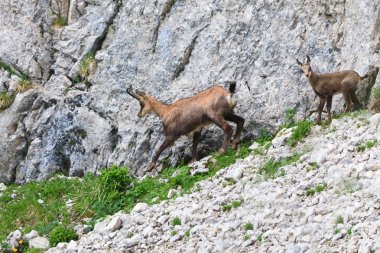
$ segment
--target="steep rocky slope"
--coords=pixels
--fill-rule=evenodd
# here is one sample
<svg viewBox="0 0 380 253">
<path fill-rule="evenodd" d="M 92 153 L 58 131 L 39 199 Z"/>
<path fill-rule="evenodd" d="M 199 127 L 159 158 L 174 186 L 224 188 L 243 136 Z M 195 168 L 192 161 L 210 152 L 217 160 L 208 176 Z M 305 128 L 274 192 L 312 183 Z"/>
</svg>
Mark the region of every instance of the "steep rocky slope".
<svg viewBox="0 0 380 253">
<path fill-rule="evenodd" d="M 130 85 L 142 89 L 163 101 L 168 102 L 191 95 L 214 84 L 233 79 L 238 81 L 238 113 L 246 118 L 245 137 L 254 136 L 261 127 L 272 129 L 280 122 L 285 108 L 298 108 L 298 118 L 307 115 L 309 110 L 315 108 L 315 97 L 295 63 L 295 59 L 310 54 L 314 68 L 322 72 L 353 68 L 363 75 L 373 66 L 379 66 L 380 1 L 363 0 L 315 1 L 311 0 L 285 1 L 262 0 L 258 1 L 202 0 L 190 1 L 174 0 L 141 1 L 103 0 L 36 0 L 22 1 L 6 0 L 0 2 L 0 92 L 15 92 L 20 76 L 29 77 L 37 87 L 24 93 L 18 93 L 12 106 L 0 113 L 0 181 L 8 183 L 42 179 L 57 171 L 70 175 L 82 175 L 113 164 L 130 167 L 135 174 L 143 175 L 145 164 L 162 139 L 162 130 L 157 117 L 137 118 L 138 104 L 126 94 L 125 89 Z M 188 139 L 182 139 L 162 156 L 173 162 L 189 154 Z M 202 135 L 202 154 L 217 146 L 221 131 L 213 127 Z M 91 56 L 96 60 L 83 69 L 84 62 Z M 374 85 L 377 73 L 367 83 Z M 337 111 L 342 107 L 340 103 L 334 107 Z"/>
<path fill-rule="evenodd" d="M 333 121 L 330 127 L 313 126 L 310 136 L 293 148 L 286 143 L 291 130 L 280 132 L 263 155 L 251 155 L 228 168 L 219 172 L 214 178 L 201 182 L 191 194 L 150 206 L 143 203 L 137 204 L 130 214 L 118 213 L 95 225 L 94 231 L 80 238 L 79 242 L 61 243 L 47 252 L 290 252 L 380 252 L 380 246 L 380 148 L 380 114 L 373 115 L 365 113 L 352 117 L 347 117 Z M 280 167 L 276 177 L 269 178 L 260 172 L 270 159 L 279 161 L 300 154 L 292 163 Z M 180 218 L 173 224 L 175 217 Z"/>
</svg>

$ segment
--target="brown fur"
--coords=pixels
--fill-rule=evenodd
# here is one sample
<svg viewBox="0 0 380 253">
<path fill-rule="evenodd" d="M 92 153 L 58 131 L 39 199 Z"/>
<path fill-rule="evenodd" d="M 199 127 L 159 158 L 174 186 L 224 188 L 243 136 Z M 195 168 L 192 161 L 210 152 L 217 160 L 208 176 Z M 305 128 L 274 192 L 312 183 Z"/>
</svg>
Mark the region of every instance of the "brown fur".
<svg viewBox="0 0 380 253">
<path fill-rule="evenodd" d="M 359 81 L 366 77 L 361 77 L 358 73 L 352 70 L 343 71 L 325 74 L 320 74 L 313 72 L 310 66 L 310 59 L 307 55 L 307 63 L 301 63 L 298 59 L 297 61 L 305 75 L 309 80 L 310 85 L 312 86 L 313 90 L 320 99 L 320 103 L 318 109 L 318 114 L 317 123 L 320 123 L 322 111 L 327 101 L 328 123 L 331 123 L 332 117 L 331 113 L 331 109 L 332 99 L 334 95 L 338 93 L 342 93 L 345 101 L 345 108 L 344 112 L 348 112 L 354 104 L 357 108 L 360 104 L 355 93 L 357 89 Z"/>
<path fill-rule="evenodd" d="M 239 141 L 244 122 L 243 118 L 234 114 L 233 110 L 236 105 L 236 101 L 233 97 L 234 94 L 219 86 L 214 86 L 203 91 L 192 97 L 182 99 L 177 101 L 170 105 L 166 105 L 140 91 L 133 92 L 131 88 L 126 91 L 140 102 L 141 108 L 137 116 L 142 117 L 151 112 L 156 113 L 160 118 L 163 124 L 166 138 L 164 142 L 160 147 L 154 156 L 151 163 L 148 168 L 148 171 L 154 169 L 157 160 L 162 151 L 173 144 L 176 139 L 183 135 L 193 135 L 192 161 L 197 160 L 197 146 L 199 141 L 202 128 L 210 124 L 214 124 L 223 129 L 225 135 L 224 140 L 219 152 L 225 152 L 231 138 L 232 132 L 232 127 L 225 121 L 231 121 L 237 124 L 237 129 L 232 144 L 235 149 Z M 233 92 L 236 82 L 230 82 L 230 90 Z"/>
</svg>

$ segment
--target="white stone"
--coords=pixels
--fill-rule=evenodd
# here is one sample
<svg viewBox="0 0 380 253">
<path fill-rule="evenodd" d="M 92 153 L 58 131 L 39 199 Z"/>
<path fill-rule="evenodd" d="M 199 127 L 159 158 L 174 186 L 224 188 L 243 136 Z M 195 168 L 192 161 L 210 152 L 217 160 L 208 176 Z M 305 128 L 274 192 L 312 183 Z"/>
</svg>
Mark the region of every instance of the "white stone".
<svg viewBox="0 0 380 253">
<path fill-rule="evenodd" d="M 7 187 L 4 183 L 0 183 L 0 192 L 3 191 L 4 191 L 8 188 Z"/>
<path fill-rule="evenodd" d="M 39 237 L 32 238 L 34 239 L 29 240 L 29 247 L 34 248 L 43 249 L 45 250 L 49 248 L 49 240 L 47 238 L 38 236 Z"/>
<path fill-rule="evenodd" d="M 116 218 L 115 216 L 107 226 L 107 230 L 110 232 L 113 232 L 120 229 L 122 225 L 122 219 L 121 221 L 120 217 L 116 216 Z"/>
<path fill-rule="evenodd" d="M 140 213 L 148 209 L 149 209 L 149 205 L 145 203 L 137 203 L 133 209 L 132 212 L 135 213 Z"/>
<path fill-rule="evenodd" d="M 30 231 L 28 234 L 26 234 L 22 237 L 26 240 L 30 240 L 34 238 L 39 236 L 39 233 L 35 230 Z"/>
</svg>

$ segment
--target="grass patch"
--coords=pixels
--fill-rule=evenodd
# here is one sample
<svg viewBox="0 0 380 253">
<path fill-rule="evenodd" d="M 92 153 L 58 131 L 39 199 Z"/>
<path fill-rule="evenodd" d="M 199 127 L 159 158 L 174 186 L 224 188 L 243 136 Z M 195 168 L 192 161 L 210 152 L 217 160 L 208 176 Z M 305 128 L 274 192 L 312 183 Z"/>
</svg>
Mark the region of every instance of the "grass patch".
<svg viewBox="0 0 380 253">
<path fill-rule="evenodd" d="M 58 16 L 53 19 L 53 24 L 52 22 L 53 27 L 57 28 L 61 28 L 67 25 L 68 24 L 67 19 L 67 18 L 62 16 Z"/>
<path fill-rule="evenodd" d="M 129 212 L 137 203 L 142 202 L 153 204 L 155 198 L 159 201 L 166 200 L 170 189 L 176 189 L 181 185 L 183 193 L 189 193 L 197 189 L 197 182 L 201 181 L 213 176 L 221 169 L 235 163 L 237 159 L 244 158 L 249 155 L 249 144 L 242 144 L 238 151 L 230 150 L 225 155 L 214 155 L 216 162 L 208 164 L 209 172 L 190 176 L 190 168 L 186 166 L 165 169 L 156 177 L 146 177 L 142 179 L 137 179 L 130 177 L 126 168 L 112 167 L 101 171 L 99 177 L 89 174 L 80 179 L 78 178 L 71 179 L 54 177 L 49 180 L 38 182 L 31 182 L 20 186 L 10 185 L 0 197 L 0 241 L 4 240 L 8 234 L 18 228 L 25 234 L 34 229 L 38 231 L 40 235 L 48 235 L 58 226 L 68 227 L 84 218 L 92 218 L 91 222 L 92 226 L 95 221 L 122 210 Z M 65 202 L 70 199 L 74 201 L 73 209 L 67 210 Z M 176 170 L 180 170 L 176 177 L 171 177 Z M 42 199 L 45 204 L 39 204 L 37 199 Z M 10 196 L 15 193 L 14 199 Z M 238 206 L 237 202 L 232 205 Z"/>
<path fill-rule="evenodd" d="M 264 146 L 267 142 L 270 142 L 274 139 L 274 135 L 267 131 L 266 129 L 262 128 L 260 129 L 259 130 L 259 135 L 256 141 L 260 146 Z"/>
<path fill-rule="evenodd" d="M 380 99 L 380 85 L 379 87 L 375 87 L 372 89 L 371 96 L 375 99 Z"/>
<path fill-rule="evenodd" d="M 179 225 L 181 225 L 181 221 L 179 217 L 175 217 L 172 221 L 172 225 L 174 226 Z"/>
<path fill-rule="evenodd" d="M 335 223 L 336 224 L 343 224 L 344 222 L 344 218 L 340 215 L 336 218 Z"/>
<path fill-rule="evenodd" d="M 55 247 L 58 243 L 63 242 L 69 242 L 72 240 L 77 240 L 78 238 L 77 234 L 76 233 L 72 227 L 68 227 L 60 225 L 55 228 L 49 233 L 49 237 L 50 245 L 53 247 Z"/>
<path fill-rule="evenodd" d="M 232 201 L 230 204 L 224 205 L 222 207 L 222 211 L 225 212 L 231 211 L 233 208 L 237 208 L 240 207 L 243 202 L 243 200 L 236 200 Z"/>
<path fill-rule="evenodd" d="M 308 121 L 299 121 L 296 123 L 296 127 L 293 130 L 291 135 L 289 138 L 287 143 L 291 146 L 293 147 L 301 140 L 307 136 L 310 132 L 312 124 L 312 122 Z"/>
<path fill-rule="evenodd" d="M 79 72 L 80 76 L 84 78 L 88 77 L 91 73 L 96 67 L 95 54 L 92 52 L 87 52 L 89 53 L 85 54 L 80 63 L 79 68 Z"/>
<path fill-rule="evenodd" d="M 295 155 L 278 160 L 276 160 L 273 158 L 269 159 L 259 170 L 259 174 L 265 175 L 263 176 L 268 179 L 272 179 L 281 176 L 285 175 L 285 171 L 281 168 L 285 166 L 293 163 L 298 161 L 301 156 L 300 154 L 295 154 Z"/>
<path fill-rule="evenodd" d="M 314 187 L 315 188 L 310 188 L 306 189 L 306 196 L 313 196 L 316 194 L 314 193 L 319 193 L 325 190 L 327 186 L 326 184 L 319 184 Z"/>
<path fill-rule="evenodd" d="M 290 108 L 285 110 L 285 121 L 284 123 L 280 125 L 280 129 L 287 128 L 291 128 L 295 126 L 296 124 L 296 122 L 294 118 L 296 114 L 296 109 L 290 109 Z"/>
<path fill-rule="evenodd" d="M 253 230 L 253 224 L 252 223 L 249 223 L 245 224 L 244 228 L 246 231 L 251 230 Z"/>
<path fill-rule="evenodd" d="M 16 92 L 21 93 L 26 91 L 32 88 L 33 88 L 33 84 L 30 80 L 26 79 L 22 79 L 24 80 L 20 80 L 16 89 Z"/>
<path fill-rule="evenodd" d="M 16 95 L 10 95 L 6 92 L 0 92 L 0 111 L 1 111 L 9 107 L 13 103 L 15 96 Z"/>
<path fill-rule="evenodd" d="M 362 152 L 373 147 L 377 144 L 377 140 L 369 140 L 365 142 L 365 143 L 358 145 L 356 149 L 358 153 L 359 152 Z"/>
</svg>

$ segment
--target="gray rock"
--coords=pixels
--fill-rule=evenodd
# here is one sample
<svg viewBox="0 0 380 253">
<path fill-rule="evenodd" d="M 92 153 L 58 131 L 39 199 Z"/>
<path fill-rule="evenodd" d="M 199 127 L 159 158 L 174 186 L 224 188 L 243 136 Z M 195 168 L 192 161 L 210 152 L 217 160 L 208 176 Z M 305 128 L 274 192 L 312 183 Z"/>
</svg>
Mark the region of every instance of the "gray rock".
<svg viewBox="0 0 380 253">
<path fill-rule="evenodd" d="M 3 184 L 5 183 L 0 183 L 0 192 L 3 191 L 4 191 L 8 188 Z"/>
<path fill-rule="evenodd" d="M 49 240 L 47 238 L 38 236 L 39 237 L 32 238 L 34 239 L 29 240 L 29 247 L 34 248 L 42 249 L 45 250 L 49 248 Z"/>
<path fill-rule="evenodd" d="M 132 212 L 136 213 L 140 213 L 148 209 L 149 209 L 149 205 L 145 203 L 137 203 L 133 209 Z"/>
<path fill-rule="evenodd" d="M 110 232 L 113 232 L 120 229 L 122 225 L 122 220 L 117 216 L 116 218 L 115 216 L 107 226 L 107 230 Z"/>
<path fill-rule="evenodd" d="M 22 237 L 26 240 L 30 240 L 39 236 L 39 233 L 35 230 L 33 230 L 27 234 L 26 234 Z"/>
</svg>

